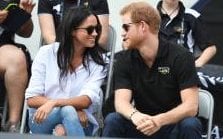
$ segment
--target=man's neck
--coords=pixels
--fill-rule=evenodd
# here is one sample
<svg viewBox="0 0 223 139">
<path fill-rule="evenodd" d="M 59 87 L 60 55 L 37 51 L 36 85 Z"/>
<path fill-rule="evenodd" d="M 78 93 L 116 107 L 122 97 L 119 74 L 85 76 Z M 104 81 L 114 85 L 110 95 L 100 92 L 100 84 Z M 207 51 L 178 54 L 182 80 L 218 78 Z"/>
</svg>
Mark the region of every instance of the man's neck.
<svg viewBox="0 0 223 139">
<path fill-rule="evenodd" d="M 148 42 L 144 44 L 146 45 L 141 45 L 143 46 L 139 48 L 139 52 L 142 57 L 144 61 L 147 65 L 148 67 L 152 67 L 153 64 L 157 55 L 159 42 L 158 39 L 159 38 L 155 38 L 151 41 L 152 40 L 148 41 L 146 41 Z"/>
</svg>

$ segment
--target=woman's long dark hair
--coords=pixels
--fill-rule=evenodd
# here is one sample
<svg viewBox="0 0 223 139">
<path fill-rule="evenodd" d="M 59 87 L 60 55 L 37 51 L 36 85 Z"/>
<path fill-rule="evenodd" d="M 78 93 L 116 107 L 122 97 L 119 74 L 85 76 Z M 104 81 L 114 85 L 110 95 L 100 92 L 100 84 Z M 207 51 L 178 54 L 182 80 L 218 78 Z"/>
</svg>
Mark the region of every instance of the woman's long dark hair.
<svg viewBox="0 0 223 139">
<path fill-rule="evenodd" d="M 83 23 L 85 19 L 91 15 L 94 15 L 96 18 L 99 26 L 101 26 L 98 18 L 96 14 L 95 14 L 88 8 L 84 6 L 81 6 L 77 7 L 73 7 L 67 10 L 67 11 L 58 29 L 56 35 L 57 33 L 56 41 L 60 43 L 59 48 L 57 54 L 57 61 L 60 71 L 60 79 L 66 76 L 71 69 L 72 67 L 72 60 L 74 56 L 75 48 L 74 46 L 72 32 Z M 101 32 L 102 31 L 99 31 L 95 41 L 95 46 L 91 48 L 86 48 L 86 50 L 84 53 L 83 59 L 82 59 L 84 67 L 89 70 L 88 67 L 89 61 L 91 57 L 95 63 L 105 66 L 105 63 L 102 56 L 103 50 L 99 45 L 98 42 Z"/>
</svg>

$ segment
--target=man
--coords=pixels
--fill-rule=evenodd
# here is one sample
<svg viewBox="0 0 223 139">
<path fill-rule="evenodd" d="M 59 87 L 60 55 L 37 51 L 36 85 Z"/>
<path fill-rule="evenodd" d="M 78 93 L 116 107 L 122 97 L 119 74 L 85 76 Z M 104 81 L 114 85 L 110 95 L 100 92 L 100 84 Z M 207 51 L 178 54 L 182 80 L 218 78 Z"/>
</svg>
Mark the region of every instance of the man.
<svg viewBox="0 0 223 139">
<path fill-rule="evenodd" d="M 139 138 L 164 139 L 201 139 L 201 123 L 195 116 L 198 110 L 198 79 L 196 74 L 194 61 L 191 53 L 184 48 L 160 39 L 158 37 L 160 22 L 160 17 L 158 11 L 145 2 L 135 2 L 126 6 L 121 10 L 121 14 L 123 23 L 123 31 L 122 35 L 123 39 L 123 46 L 128 49 L 118 56 L 114 69 L 115 105 L 117 113 L 112 113 L 107 116 L 105 120 L 105 124 L 103 132 L 103 136 L 110 137 Z M 133 106 L 132 100 L 134 100 L 134 104 Z"/>
<path fill-rule="evenodd" d="M 192 9 L 186 9 L 181 1 L 177 0 L 163 0 L 158 3 L 157 8 L 160 14 L 161 18 L 161 22 L 160 33 L 161 37 L 162 37 L 175 43 L 183 46 L 193 53 L 196 58 L 195 65 L 197 67 L 201 67 L 203 66 L 215 55 L 216 51 L 216 47 L 212 41 L 210 40 L 210 36 L 207 36 L 207 33 L 204 24 L 200 18 L 200 13 Z"/>
<path fill-rule="evenodd" d="M 25 89 L 27 85 L 28 81 L 28 73 L 30 58 L 29 54 L 24 45 L 18 44 L 14 42 L 14 37 L 15 33 L 23 37 L 28 37 L 32 34 L 33 28 L 33 24 L 31 19 L 30 19 L 26 22 L 15 32 L 10 31 L 10 27 L 8 30 L 8 28 L 2 29 L 4 28 L 3 24 L 6 19 L 10 16 L 10 11 L 4 10 L 0 10 L 0 26 L 2 30 L 0 37 L 0 76 L 3 80 L 4 78 L 4 83 L 6 90 L 8 99 L 9 107 L 9 115 L 8 122 L 5 128 L 5 130 L 12 132 L 18 131 L 19 124 L 24 98 Z M 33 0 L 14 0 L 19 6 L 21 8 L 30 14 L 32 10 L 35 5 L 32 1 Z"/>
<path fill-rule="evenodd" d="M 49 44 L 55 41 L 56 35 L 56 30 L 64 14 L 70 7 L 79 5 L 83 5 L 87 6 L 98 15 L 100 22 L 102 26 L 102 32 L 99 41 L 99 43 L 104 49 L 107 43 L 109 26 L 109 18 L 108 13 L 109 15 L 109 10 L 107 0 L 52 0 L 39 0 L 38 9 L 38 14 L 40 25 L 40 27 L 43 39 L 46 44 Z"/>
</svg>

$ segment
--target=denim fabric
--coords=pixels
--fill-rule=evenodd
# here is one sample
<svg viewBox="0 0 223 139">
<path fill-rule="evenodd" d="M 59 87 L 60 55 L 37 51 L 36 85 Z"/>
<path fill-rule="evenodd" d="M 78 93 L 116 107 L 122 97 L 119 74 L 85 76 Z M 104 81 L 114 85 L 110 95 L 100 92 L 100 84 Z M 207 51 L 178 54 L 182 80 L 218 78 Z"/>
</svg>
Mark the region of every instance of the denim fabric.
<svg viewBox="0 0 223 139">
<path fill-rule="evenodd" d="M 89 124 L 89 126 L 83 129 L 83 128 L 79 120 L 76 109 L 74 107 L 70 106 L 66 106 L 62 107 L 58 107 L 54 108 L 48 116 L 41 124 L 37 124 L 33 119 L 33 118 L 35 111 L 34 112 L 31 108 L 29 119 L 29 126 L 32 133 L 43 134 L 52 134 L 53 132 L 53 130 L 57 124 L 63 124 L 63 125 L 65 128 L 67 136 L 77 136 L 81 137 L 85 136 L 85 131 L 86 133 L 86 135 L 90 136 L 92 133 L 93 129 L 93 125 L 91 124 Z"/>
<path fill-rule="evenodd" d="M 102 136 L 107 137 L 113 137 L 132 138 L 138 138 L 157 139 L 202 139 L 201 134 L 201 130 L 202 130 L 200 121 L 196 118 L 191 118 L 193 117 L 186 118 L 176 124 L 168 125 L 164 126 L 157 132 L 151 136 L 147 136 L 138 131 L 135 126 L 132 122 L 124 118 L 124 117 L 117 113 L 110 113 L 105 119 L 105 123 L 103 131 Z"/>
</svg>

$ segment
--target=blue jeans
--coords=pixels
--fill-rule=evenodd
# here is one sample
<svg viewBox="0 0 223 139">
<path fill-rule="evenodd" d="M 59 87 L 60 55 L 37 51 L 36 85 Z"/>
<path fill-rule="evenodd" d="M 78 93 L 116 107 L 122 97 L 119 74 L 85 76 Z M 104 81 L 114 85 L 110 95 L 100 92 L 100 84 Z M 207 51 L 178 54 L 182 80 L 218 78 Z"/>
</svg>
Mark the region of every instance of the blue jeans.
<svg viewBox="0 0 223 139">
<path fill-rule="evenodd" d="M 93 124 L 89 124 L 88 127 L 84 128 L 82 126 L 79 120 L 76 109 L 74 107 L 70 106 L 65 106 L 63 107 L 58 107 L 54 108 L 48 116 L 41 124 L 37 124 L 33 119 L 33 116 L 35 112 L 33 109 L 31 109 L 29 119 L 29 126 L 32 133 L 43 134 L 52 134 L 53 132 L 53 130 L 57 124 L 63 124 L 63 125 L 65 128 L 67 136 L 78 136 L 82 137 L 86 135 L 91 137 L 93 129 Z"/>
<path fill-rule="evenodd" d="M 176 124 L 168 125 L 164 126 L 158 131 L 149 137 L 138 131 L 133 123 L 117 113 L 110 113 L 105 119 L 103 132 L 101 136 L 108 137 L 112 137 L 131 138 L 138 138 L 157 139 L 202 139 L 201 135 L 202 127 L 200 121 L 196 118 L 192 117 L 186 118 Z"/>
</svg>

